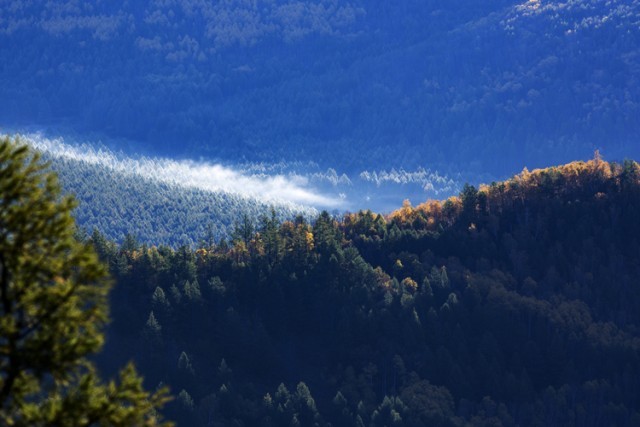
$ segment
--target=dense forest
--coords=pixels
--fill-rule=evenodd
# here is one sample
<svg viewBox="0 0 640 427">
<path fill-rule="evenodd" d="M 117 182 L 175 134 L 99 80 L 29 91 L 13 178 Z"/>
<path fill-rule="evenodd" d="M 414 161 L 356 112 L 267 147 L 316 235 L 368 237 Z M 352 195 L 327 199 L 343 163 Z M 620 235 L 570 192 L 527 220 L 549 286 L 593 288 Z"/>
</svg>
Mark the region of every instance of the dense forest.
<svg viewBox="0 0 640 427">
<path fill-rule="evenodd" d="M 274 208 L 280 221 L 293 219 L 298 214 L 310 219 L 325 207 L 335 216 L 354 206 L 388 212 L 394 209 L 406 198 L 425 200 L 427 196 L 443 198 L 458 193 L 462 185 L 462 176 L 450 177 L 429 169 L 419 168 L 414 170 L 396 169 L 366 170 L 350 177 L 331 168 L 323 170 L 313 161 L 225 164 L 192 159 L 182 159 L 126 154 L 121 150 L 113 150 L 101 142 L 61 138 L 49 139 L 38 133 L 13 136 L 39 153 L 57 175 L 65 193 L 73 195 L 79 203 L 74 215 L 79 228 L 88 233 L 97 228 L 109 239 L 121 243 L 127 233 L 134 235 L 140 243 L 163 244 L 176 248 L 183 244 L 196 246 L 200 240 L 229 238 L 235 221 L 247 214 L 254 223 Z"/>
<path fill-rule="evenodd" d="M 526 165 L 537 167 L 589 156 L 598 146 L 611 159 L 640 156 L 637 144 L 640 83 L 640 1 L 636 0 L 425 0 L 406 0 L 399 4 L 352 0 L 301 0 L 247 1 L 153 0 L 116 2 L 38 1 L 0 1 L 0 97 L 11 101 L 0 105 L 1 126 L 38 125 L 58 136 L 58 128 L 138 141 L 147 153 L 244 161 L 318 160 L 324 169 L 331 167 L 351 173 L 364 169 L 429 167 L 453 175 L 463 163 L 473 174 L 492 173 L 496 177 L 509 176 Z"/>
<path fill-rule="evenodd" d="M 133 357 L 149 388 L 167 384 L 176 398 L 164 413 L 184 426 L 389 426 L 640 425 L 640 290 L 637 279 L 640 274 L 640 164 L 628 160 L 621 164 L 605 162 L 596 154 L 594 160 L 522 173 L 506 181 L 478 187 L 466 185 L 459 196 L 411 207 L 409 203 L 386 217 L 366 210 L 336 219 L 324 212 L 310 222 L 302 217 L 282 222 L 274 214 L 236 224 L 231 241 L 204 242 L 197 248 L 141 245 L 131 236 L 118 246 L 96 231 L 88 239 L 109 266 L 117 284 L 111 295 L 111 325 L 98 363 L 106 373 Z"/>
<path fill-rule="evenodd" d="M 43 158 L 50 161 L 59 178 L 64 190 L 81 202 L 74 212 L 77 223 L 85 233 L 97 228 L 111 240 L 122 242 L 129 233 L 141 242 L 169 245 L 176 248 L 181 245 L 196 246 L 200 240 L 212 241 L 230 237 L 235 222 L 245 216 L 256 222 L 261 215 L 269 214 L 271 210 L 276 210 L 279 219 L 292 218 L 297 214 L 309 217 L 318 211 L 312 208 L 283 203 L 272 203 L 224 191 L 209 191 L 156 180 L 133 173 L 122 173 L 109 168 L 84 161 L 51 156 L 44 153 Z"/>
</svg>

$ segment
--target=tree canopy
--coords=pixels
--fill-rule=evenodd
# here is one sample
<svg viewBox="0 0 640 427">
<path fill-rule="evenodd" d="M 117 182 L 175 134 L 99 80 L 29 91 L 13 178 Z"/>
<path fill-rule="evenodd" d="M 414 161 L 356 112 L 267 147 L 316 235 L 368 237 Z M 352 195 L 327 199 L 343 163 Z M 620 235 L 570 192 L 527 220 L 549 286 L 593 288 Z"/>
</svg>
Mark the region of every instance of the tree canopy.
<svg viewBox="0 0 640 427">
<path fill-rule="evenodd" d="M 465 188 L 458 197 L 413 206 L 409 203 L 387 217 L 366 211 L 335 218 L 325 212 L 309 223 L 302 218 L 280 223 L 271 216 L 250 227 L 255 232 L 229 242 L 182 248 L 114 246 L 95 232 L 94 245 L 110 265 L 118 284 L 113 295 L 113 320 L 107 349 L 114 365 L 134 355 L 146 379 L 171 385 L 178 395 L 165 414 L 185 426 L 448 426 L 485 425 L 497 426 L 614 425 L 640 426 L 638 377 L 640 370 L 639 302 L 640 166 L 636 162 L 608 163 L 596 155 L 594 159 L 541 170 L 526 171 L 505 182 Z"/>
</svg>

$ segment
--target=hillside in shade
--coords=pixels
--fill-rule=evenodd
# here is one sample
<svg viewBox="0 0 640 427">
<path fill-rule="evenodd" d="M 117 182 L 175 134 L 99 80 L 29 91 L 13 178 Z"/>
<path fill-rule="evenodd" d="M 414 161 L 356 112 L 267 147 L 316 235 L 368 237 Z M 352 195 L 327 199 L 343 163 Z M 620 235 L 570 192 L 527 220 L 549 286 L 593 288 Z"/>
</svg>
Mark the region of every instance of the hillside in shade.
<svg viewBox="0 0 640 427">
<path fill-rule="evenodd" d="M 468 173 L 475 183 L 477 175 L 508 176 L 526 166 L 535 167 L 587 157 L 598 147 L 610 159 L 638 158 L 640 151 L 635 139 L 639 132 L 640 56 L 640 2 L 636 0 L 411 0 L 396 4 L 355 0 L 279 0 L 267 2 L 182 0 L 125 2 L 0 2 L 0 81 L 2 126 L 40 125 L 46 129 L 67 129 L 82 133 L 94 132 L 137 141 L 148 154 L 233 161 L 318 161 L 322 167 L 358 174 L 361 170 L 427 167 L 445 174 Z"/>
<path fill-rule="evenodd" d="M 640 165 L 629 160 L 621 164 L 604 162 L 597 154 L 592 161 L 524 172 L 506 181 L 479 187 L 465 186 L 459 196 L 414 206 L 408 203 L 387 217 L 363 210 L 337 221 L 324 212 L 310 223 L 301 218 L 291 222 L 264 217 L 252 233 L 236 233 L 233 242 L 201 246 L 198 250 L 140 246 L 130 241 L 119 247 L 94 234 L 93 242 L 101 256 L 110 264 L 117 283 L 113 296 L 113 322 L 101 361 L 105 371 L 133 355 L 150 386 L 168 383 L 177 397 L 166 412 L 181 425 L 347 426 L 578 425 L 639 425 L 640 325 L 640 253 L 637 248 L 640 237 Z"/>
</svg>

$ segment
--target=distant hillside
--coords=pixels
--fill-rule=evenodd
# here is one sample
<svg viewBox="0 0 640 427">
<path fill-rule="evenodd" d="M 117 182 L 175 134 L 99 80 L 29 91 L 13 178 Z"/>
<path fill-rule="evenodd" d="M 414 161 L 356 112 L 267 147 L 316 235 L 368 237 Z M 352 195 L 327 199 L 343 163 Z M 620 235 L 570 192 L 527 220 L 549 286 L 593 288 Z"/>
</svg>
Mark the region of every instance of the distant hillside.
<svg viewBox="0 0 640 427">
<path fill-rule="evenodd" d="M 293 203 L 290 197 L 300 197 L 322 202 L 323 198 L 282 179 L 265 176 L 255 178 L 223 167 L 183 163 L 159 159 L 121 157 L 108 150 L 95 150 L 87 145 L 79 147 L 45 139 L 27 139 L 23 140 L 39 151 L 57 174 L 64 191 L 75 196 L 79 206 L 73 211 L 77 224 L 84 233 L 91 234 L 95 228 L 109 239 L 120 242 L 129 234 L 141 243 L 174 246 L 184 245 L 195 246 L 231 238 L 236 227 L 246 219 L 257 226 L 263 217 L 271 217 L 273 211 L 280 220 L 292 219 L 299 215 L 309 218 L 317 214 L 316 208 Z M 279 198 L 272 198 L 274 192 Z M 220 185 L 227 189 L 216 188 Z"/>
<path fill-rule="evenodd" d="M 315 0 L 279 0 L 268 2 L 157 0 L 121 2 L 2 2 L 0 5 L 1 98 L 10 101 L 0 104 L 1 125 L 37 124 L 135 139 L 157 154 L 256 161 L 309 160 L 350 173 L 365 169 L 426 167 L 448 174 L 462 172 L 506 177 L 526 165 L 535 166 L 587 157 L 598 147 L 612 160 L 640 156 L 636 136 L 640 131 L 640 25 L 640 0 L 488 0 L 411 0 L 391 5 L 383 2 Z"/>
<path fill-rule="evenodd" d="M 57 172 L 64 190 L 74 195 L 80 204 L 74 213 L 78 225 L 89 233 L 95 228 L 103 233 L 110 239 L 121 241 L 129 233 L 141 242 L 175 246 L 184 244 L 197 245 L 200 241 L 228 239 L 234 229 L 234 223 L 240 221 L 245 213 L 256 224 L 262 215 L 269 215 L 272 207 L 276 209 L 279 217 L 291 219 L 297 214 L 309 214 L 314 209 L 298 209 L 271 204 L 228 193 L 185 188 L 181 186 L 158 182 L 151 179 L 115 173 L 106 168 L 68 159 L 57 159 L 51 166 Z"/>
<path fill-rule="evenodd" d="M 255 234 L 237 235 L 232 243 L 174 251 L 140 246 L 130 242 L 119 247 L 96 237 L 94 244 L 116 277 L 110 338 L 101 362 L 106 369 L 132 357 L 151 385 L 168 384 L 177 397 L 166 413 L 184 426 L 412 426 L 563 426 L 640 425 L 640 313 L 640 250 L 640 164 L 628 160 L 622 164 L 604 162 L 597 155 L 592 161 L 524 172 L 506 181 L 480 187 L 466 186 L 459 196 L 412 207 L 409 203 L 387 217 L 365 210 L 336 221 L 324 212 L 313 221 L 263 221 Z"/>
<path fill-rule="evenodd" d="M 176 240 L 195 216 L 199 217 L 193 231 L 213 226 L 215 237 L 227 236 L 224 225 L 255 209 L 262 212 L 273 204 L 282 219 L 291 218 L 300 212 L 309 217 L 318 214 L 316 210 L 329 209 L 333 214 L 367 208 L 388 212 L 396 207 L 406 197 L 421 201 L 431 197 L 445 197 L 458 192 L 462 185 L 460 175 L 453 177 L 420 167 L 413 170 L 389 168 L 365 170 L 349 176 L 332 168 L 321 169 L 318 163 L 313 160 L 275 163 L 255 162 L 212 162 L 197 158 L 174 159 L 160 156 L 144 156 L 134 150 L 125 151 L 112 148 L 120 146 L 119 142 L 94 140 L 86 136 L 52 136 L 39 132 L 13 135 L 44 154 L 62 178 L 68 191 L 77 194 L 81 203 L 77 216 L 82 225 L 90 228 L 97 227 L 119 241 L 124 230 L 138 229 L 146 241 Z M 208 206 L 194 208 L 183 206 L 172 210 L 159 206 L 164 196 L 153 202 L 156 193 L 167 193 L 166 198 L 174 201 L 193 191 L 201 194 L 193 197 Z M 128 183 L 121 184 L 122 180 L 144 186 L 140 190 L 127 193 Z M 141 221 L 142 217 L 152 217 L 158 210 L 163 212 L 158 224 L 152 225 L 153 219 Z M 209 201 L 211 197 L 234 201 L 228 207 L 225 201 Z M 179 233 L 165 232 L 168 223 Z M 248 208 L 234 209 L 231 205 L 237 204 Z M 105 200 L 104 192 L 111 195 L 111 200 Z M 184 208 L 191 212 L 186 218 Z M 94 196 L 99 203 L 93 206 Z M 168 188 L 157 191 L 158 186 Z M 192 236 L 190 231 L 182 237 Z"/>
</svg>

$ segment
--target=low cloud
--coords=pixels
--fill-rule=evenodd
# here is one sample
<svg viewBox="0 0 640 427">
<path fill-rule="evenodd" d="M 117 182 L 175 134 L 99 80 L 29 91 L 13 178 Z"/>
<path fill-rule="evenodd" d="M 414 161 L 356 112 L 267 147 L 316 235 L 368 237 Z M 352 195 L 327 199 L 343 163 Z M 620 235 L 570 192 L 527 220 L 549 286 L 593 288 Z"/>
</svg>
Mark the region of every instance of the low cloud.
<svg viewBox="0 0 640 427">
<path fill-rule="evenodd" d="M 405 185 L 412 184 L 420 185 L 425 192 L 437 195 L 443 194 L 447 194 L 458 191 L 460 187 L 460 183 L 453 179 L 445 175 L 441 175 L 438 171 L 433 172 L 429 169 L 420 168 L 413 171 L 407 171 L 403 169 L 397 170 L 396 169 L 376 171 L 362 171 L 359 176 L 362 181 L 374 183 L 378 188 L 382 185 L 389 184 Z"/>
<path fill-rule="evenodd" d="M 270 203 L 309 206 L 317 208 L 341 208 L 345 201 L 337 197 L 331 197 L 320 193 L 309 185 L 309 181 L 306 177 L 247 173 L 225 165 L 191 161 L 177 161 L 165 158 L 130 157 L 102 148 L 97 149 L 87 144 L 78 145 L 65 143 L 63 139 L 50 139 L 38 134 L 21 135 L 22 141 L 52 157 L 61 157 L 106 167 L 118 173 L 137 175 L 149 179 L 190 188 L 196 188 L 207 191 L 230 193 Z"/>
</svg>

